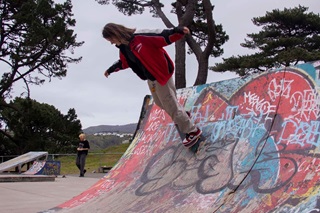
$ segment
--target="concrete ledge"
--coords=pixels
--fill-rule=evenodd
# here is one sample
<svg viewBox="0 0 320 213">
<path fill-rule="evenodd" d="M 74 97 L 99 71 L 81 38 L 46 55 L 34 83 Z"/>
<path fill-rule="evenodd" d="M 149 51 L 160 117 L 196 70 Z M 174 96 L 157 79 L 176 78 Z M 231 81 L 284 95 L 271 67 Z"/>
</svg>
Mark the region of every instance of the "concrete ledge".
<svg viewBox="0 0 320 213">
<path fill-rule="evenodd" d="M 42 182 L 55 181 L 56 176 L 52 175 L 0 175 L 0 182 Z"/>
</svg>

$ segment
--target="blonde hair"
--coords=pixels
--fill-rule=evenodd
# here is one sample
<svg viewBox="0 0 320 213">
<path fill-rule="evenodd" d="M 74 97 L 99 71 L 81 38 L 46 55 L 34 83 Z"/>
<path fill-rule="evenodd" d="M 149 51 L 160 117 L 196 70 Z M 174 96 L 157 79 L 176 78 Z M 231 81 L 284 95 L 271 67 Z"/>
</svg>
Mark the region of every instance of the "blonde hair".
<svg viewBox="0 0 320 213">
<path fill-rule="evenodd" d="M 85 134 L 83 133 L 82 132 L 79 136 L 80 140 L 81 138 L 85 139 Z"/>
<path fill-rule="evenodd" d="M 102 34 L 105 39 L 107 39 L 111 38 L 119 40 L 121 44 L 128 44 L 130 39 L 132 38 L 133 34 L 136 30 L 135 28 L 128 28 L 122 25 L 117 24 L 113 23 L 109 23 L 105 25 L 103 29 Z"/>
</svg>

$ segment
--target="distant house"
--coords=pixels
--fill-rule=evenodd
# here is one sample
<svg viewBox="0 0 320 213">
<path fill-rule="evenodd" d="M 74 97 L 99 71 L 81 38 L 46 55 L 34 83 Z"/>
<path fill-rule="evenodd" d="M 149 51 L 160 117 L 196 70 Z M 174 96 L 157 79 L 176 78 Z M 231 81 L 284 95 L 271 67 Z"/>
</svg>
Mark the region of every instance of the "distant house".
<svg viewBox="0 0 320 213">
<path fill-rule="evenodd" d="M 132 137 L 134 135 L 131 133 L 126 133 L 110 132 L 101 132 L 99 133 L 94 133 L 94 135 L 99 136 L 97 135 L 104 136 L 116 136 L 122 138 L 126 136 L 128 136 Z"/>
</svg>

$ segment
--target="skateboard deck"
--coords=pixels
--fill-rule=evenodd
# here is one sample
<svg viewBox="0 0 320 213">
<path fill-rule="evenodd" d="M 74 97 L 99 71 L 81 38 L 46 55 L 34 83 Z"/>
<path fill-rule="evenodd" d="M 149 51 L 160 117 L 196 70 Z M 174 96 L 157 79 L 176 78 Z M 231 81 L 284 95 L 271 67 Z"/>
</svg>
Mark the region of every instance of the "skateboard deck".
<svg viewBox="0 0 320 213">
<path fill-rule="evenodd" d="M 206 138 L 202 135 L 204 134 L 200 135 L 197 139 L 197 142 L 191 147 L 189 148 L 191 152 L 195 153 L 196 154 L 197 154 L 199 150 L 203 147 L 204 147 L 204 145 Z"/>
</svg>

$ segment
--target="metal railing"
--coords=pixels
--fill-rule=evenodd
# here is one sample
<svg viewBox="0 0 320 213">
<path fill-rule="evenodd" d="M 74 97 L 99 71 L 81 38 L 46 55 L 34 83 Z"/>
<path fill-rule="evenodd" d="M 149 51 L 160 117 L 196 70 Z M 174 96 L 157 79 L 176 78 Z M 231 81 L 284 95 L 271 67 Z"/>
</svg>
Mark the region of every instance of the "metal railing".
<svg viewBox="0 0 320 213">
<path fill-rule="evenodd" d="M 78 154 L 48 154 L 48 160 L 55 160 L 55 158 L 66 156 L 75 156 Z M 21 155 L 8 155 L 6 156 L 0 156 L 0 163 L 2 163 L 9 160 L 19 156 Z M 93 155 L 122 155 L 125 153 L 91 153 L 91 152 L 88 154 Z"/>
<path fill-rule="evenodd" d="M 53 160 L 56 158 L 54 157 L 67 156 L 75 156 L 78 154 L 48 154 L 48 159 Z M 122 155 L 125 153 L 88 153 L 91 155 Z"/>
</svg>

